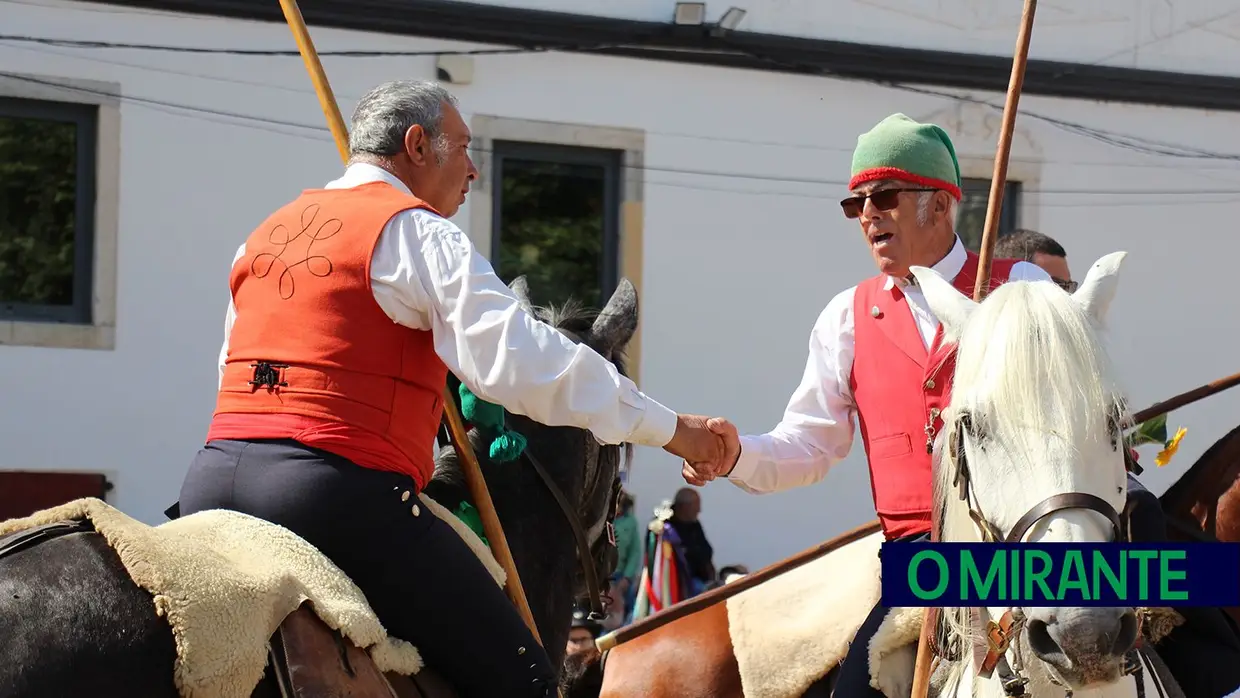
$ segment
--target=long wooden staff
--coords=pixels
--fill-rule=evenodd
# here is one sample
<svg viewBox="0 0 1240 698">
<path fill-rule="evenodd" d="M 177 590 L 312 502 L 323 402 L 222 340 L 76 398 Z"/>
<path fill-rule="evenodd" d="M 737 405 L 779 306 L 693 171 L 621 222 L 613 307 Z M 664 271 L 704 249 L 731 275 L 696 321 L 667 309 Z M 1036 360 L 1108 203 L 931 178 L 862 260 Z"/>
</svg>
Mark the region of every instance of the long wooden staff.
<svg viewBox="0 0 1240 698">
<path fill-rule="evenodd" d="M 645 634 L 685 616 L 698 612 L 707 607 L 721 602 L 746 590 L 799 567 L 842 547 L 880 531 L 879 521 L 875 520 L 846 532 L 832 539 L 729 583 L 680 602 L 657 613 L 635 621 L 629 625 L 597 638 L 594 645 L 601 651 L 606 651 L 620 644 Z"/>
<path fill-rule="evenodd" d="M 984 299 L 989 290 L 993 253 L 997 238 L 1011 144 L 1023 83 L 1037 0 L 1025 0 L 1005 103 L 998 146 L 996 153 L 984 229 L 979 255 L 979 266 L 973 296 L 978 303 Z M 932 660 L 932 644 L 939 608 L 930 608 L 924 615 L 918 646 L 911 698 L 927 698 Z M 932 532 L 932 541 L 938 537 Z"/>
<path fill-rule="evenodd" d="M 457 410 L 454 396 L 445 384 L 444 411 L 447 419 L 452 442 L 460 460 L 467 485 L 482 522 L 491 550 L 506 574 L 506 592 L 537 641 L 541 644 L 541 639 L 536 626 L 505 536 L 479 464 L 465 433 L 464 423 Z M 307 68 L 343 162 L 348 163 L 347 130 L 316 50 L 314 46 L 296 0 L 280 0 L 283 11 Z"/>
<path fill-rule="evenodd" d="M 702 610 L 799 567 L 880 530 L 879 521 L 873 520 L 836 537 L 741 578 L 735 582 L 713 589 L 669 607 L 659 612 L 638 620 L 625 627 L 599 637 L 594 642 L 601 652 L 632 640 L 667 624 Z M 1153 405 L 1135 414 L 1132 423 L 1137 424 L 1231 388 L 1240 385 L 1240 372 L 1203 385 Z"/>
</svg>

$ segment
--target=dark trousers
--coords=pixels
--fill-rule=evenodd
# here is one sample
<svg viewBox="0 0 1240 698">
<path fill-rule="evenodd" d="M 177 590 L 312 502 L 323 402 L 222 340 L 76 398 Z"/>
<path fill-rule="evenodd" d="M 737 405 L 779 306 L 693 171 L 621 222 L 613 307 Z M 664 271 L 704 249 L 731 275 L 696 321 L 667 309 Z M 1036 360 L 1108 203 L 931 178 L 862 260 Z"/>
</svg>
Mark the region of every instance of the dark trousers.
<svg viewBox="0 0 1240 698">
<path fill-rule="evenodd" d="M 463 697 L 504 696 L 539 698 L 556 695 L 551 664 L 509 600 L 479 560 L 451 527 L 420 506 L 413 480 L 406 475 L 363 468 L 343 458 L 287 440 L 249 442 L 220 440 L 208 443 L 195 457 L 181 489 L 180 508 L 182 515 L 213 508 L 236 510 L 286 527 L 318 548 L 357 583 L 390 635 L 413 643 L 427 663 L 450 682 Z"/>
<path fill-rule="evenodd" d="M 880 628 L 887 615 L 889 609 L 880 603 L 875 606 L 856 632 L 847 654 L 841 665 L 833 695 L 837 698 L 885 698 L 882 692 L 870 686 L 869 649 L 870 641 Z M 929 540 L 929 534 L 924 534 L 896 539 L 891 542 L 908 543 L 924 542 Z"/>
</svg>

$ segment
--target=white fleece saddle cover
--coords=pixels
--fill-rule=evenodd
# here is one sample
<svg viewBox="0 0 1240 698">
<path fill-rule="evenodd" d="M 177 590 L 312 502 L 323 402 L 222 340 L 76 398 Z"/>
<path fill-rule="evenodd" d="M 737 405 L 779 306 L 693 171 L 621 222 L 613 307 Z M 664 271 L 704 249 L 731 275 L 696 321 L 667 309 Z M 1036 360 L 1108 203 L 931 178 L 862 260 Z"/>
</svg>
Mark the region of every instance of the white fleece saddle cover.
<svg viewBox="0 0 1240 698">
<path fill-rule="evenodd" d="M 286 616 L 307 600 L 320 618 L 371 656 L 381 671 L 415 675 L 422 667 L 421 657 L 411 643 L 389 636 L 358 587 L 341 570 L 313 546 L 284 528 L 238 512 L 215 510 L 200 512 L 153 527 L 137 521 L 97 498 L 84 498 L 19 519 L 0 522 L 0 535 L 68 519 L 89 519 L 117 554 L 136 584 L 151 593 L 157 612 L 168 621 L 176 644 L 175 682 L 183 698 L 248 698 L 264 672 L 269 639 Z M 421 505 L 450 524 L 481 559 L 499 585 L 504 585 L 504 572 L 479 537 L 443 507 L 423 495 Z"/>
</svg>

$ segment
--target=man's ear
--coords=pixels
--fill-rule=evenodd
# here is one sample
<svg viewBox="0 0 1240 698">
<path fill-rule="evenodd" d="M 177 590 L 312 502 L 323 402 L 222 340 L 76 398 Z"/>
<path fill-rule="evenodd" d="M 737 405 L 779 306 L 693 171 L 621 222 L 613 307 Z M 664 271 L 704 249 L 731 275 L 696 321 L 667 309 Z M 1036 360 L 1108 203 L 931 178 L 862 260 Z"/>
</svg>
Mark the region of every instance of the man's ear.
<svg viewBox="0 0 1240 698">
<path fill-rule="evenodd" d="M 948 192 L 940 190 L 934 193 L 934 205 L 933 210 L 936 216 L 947 216 L 951 208 L 951 203 L 952 197 Z"/>
<path fill-rule="evenodd" d="M 425 164 L 427 156 L 427 148 L 426 135 L 425 131 L 421 125 L 415 124 L 406 131 L 404 141 L 405 150 L 414 164 L 419 165 Z"/>
</svg>

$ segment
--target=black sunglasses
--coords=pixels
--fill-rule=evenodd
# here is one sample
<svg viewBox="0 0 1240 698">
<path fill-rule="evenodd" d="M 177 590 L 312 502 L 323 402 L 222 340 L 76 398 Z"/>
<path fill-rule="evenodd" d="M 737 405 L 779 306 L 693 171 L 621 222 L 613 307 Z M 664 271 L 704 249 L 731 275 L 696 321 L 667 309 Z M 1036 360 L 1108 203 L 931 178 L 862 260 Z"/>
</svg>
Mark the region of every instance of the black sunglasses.
<svg viewBox="0 0 1240 698">
<path fill-rule="evenodd" d="M 873 192 L 869 194 L 857 195 L 841 200 L 840 204 L 846 218 L 853 219 L 857 218 L 862 214 L 867 198 L 879 211 L 887 211 L 895 208 L 899 202 L 899 192 L 921 192 L 936 191 L 935 189 L 925 188 L 891 188 Z"/>
<path fill-rule="evenodd" d="M 1066 280 L 1055 277 L 1052 277 L 1052 281 L 1069 293 L 1074 293 L 1079 287 L 1079 282 L 1072 280 Z"/>
</svg>

